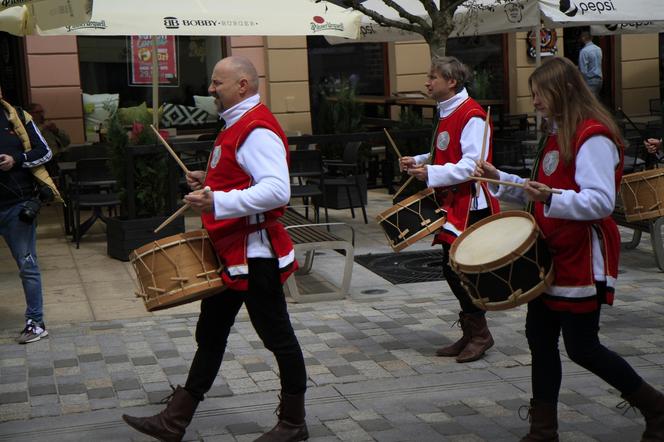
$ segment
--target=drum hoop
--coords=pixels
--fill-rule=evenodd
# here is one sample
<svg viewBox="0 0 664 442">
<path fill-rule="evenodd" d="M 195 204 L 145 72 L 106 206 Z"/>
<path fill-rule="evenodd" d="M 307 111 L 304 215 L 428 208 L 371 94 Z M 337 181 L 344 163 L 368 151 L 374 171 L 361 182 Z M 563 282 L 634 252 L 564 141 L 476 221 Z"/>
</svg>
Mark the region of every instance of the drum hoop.
<svg viewBox="0 0 664 442">
<path fill-rule="evenodd" d="M 168 237 L 153 241 L 138 248 L 133 251 L 130 258 L 132 260 L 145 255 L 151 252 L 155 249 L 155 245 L 159 248 L 168 248 L 188 241 L 192 239 L 202 239 L 209 238 L 206 230 L 202 229 L 194 231 L 182 233 L 177 235 L 172 235 L 178 237 L 177 239 L 173 239 L 163 243 L 161 243 L 171 237 Z"/>
<path fill-rule="evenodd" d="M 489 301 L 488 298 L 477 298 L 473 296 L 468 292 L 468 294 L 474 304 L 479 308 L 486 311 L 495 311 L 504 310 L 526 304 L 541 295 L 553 282 L 555 276 L 553 262 L 550 269 L 545 278 L 525 293 L 523 293 L 518 297 L 519 303 L 513 293 L 506 300 L 495 302 Z"/>
<path fill-rule="evenodd" d="M 428 188 L 414 194 L 407 198 L 403 200 L 398 202 L 388 209 L 377 216 L 376 219 L 379 222 L 385 219 L 393 214 L 398 212 L 408 207 L 413 203 L 423 199 L 435 193 L 435 190 L 432 188 Z M 434 197 L 433 201 L 438 204 Z"/>
<path fill-rule="evenodd" d="M 631 173 L 626 175 L 623 175 L 621 183 L 625 183 L 625 184 L 638 181 L 644 181 L 648 179 L 656 178 L 660 176 L 664 176 L 664 168 L 660 168 L 656 169 L 651 169 L 638 172 Z"/>
<path fill-rule="evenodd" d="M 495 214 L 485 218 L 475 223 L 462 232 L 452 244 L 449 252 L 450 260 L 450 265 L 453 269 L 468 273 L 477 273 L 499 269 L 514 261 L 513 256 L 523 256 L 533 245 L 537 240 L 540 230 L 533 216 L 528 212 L 517 210 L 512 210 Z M 481 264 L 460 264 L 454 258 L 459 245 L 465 237 L 474 231 L 488 223 L 497 219 L 510 217 L 515 216 L 531 219 L 533 228 L 529 235 L 523 242 L 507 255 L 492 261 Z"/>
</svg>

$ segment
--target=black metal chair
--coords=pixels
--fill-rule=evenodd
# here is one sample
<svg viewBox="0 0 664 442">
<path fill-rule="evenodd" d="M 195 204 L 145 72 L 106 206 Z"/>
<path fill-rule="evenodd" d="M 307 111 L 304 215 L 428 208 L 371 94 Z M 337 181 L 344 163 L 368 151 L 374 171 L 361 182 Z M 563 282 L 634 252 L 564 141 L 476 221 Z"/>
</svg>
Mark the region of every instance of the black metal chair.
<svg viewBox="0 0 664 442">
<path fill-rule="evenodd" d="M 310 199 L 314 205 L 315 221 L 319 222 L 320 218 L 319 214 L 321 204 L 324 208 L 325 212 L 325 223 L 329 222 L 328 209 L 325 200 L 325 181 L 322 156 L 320 150 L 294 150 L 290 152 L 290 159 L 289 172 L 291 179 L 291 199 L 296 198 L 302 198 L 305 208 L 305 217 L 308 217 L 309 203 Z"/>
<path fill-rule="evenodd" d="M 111 172 L 108 158 L 79 159 L 76 163 L 76 169 L 68 184 L 68 199 L 73 221 L 72 226 L 73 242 L 76 242 L 76 248 L 79 248 L 81 238 L 92 226 L 98 220 L 106 223 L 106 218 L 102 212 L 102 208 L 108 208 L 109 216 L 120 206 L 121 201 L 115 190 L 116 181 Z M 91 209 L 92 215 L 81 224 L 81 209 Z"/>
<path fill-rule="evenodd" d="M 345 145 L 343 154 L 341 160 L 324 160 L 323 164 L 326 170 L 326 175 L 325 179 L 328 186 L 339 186 L 345 188 L 348 204 L 352 217 L 355 218 L 355 214 L 354 207 L 361 207 L 365 225 L 368 221 L 366 211 L 366 184 L 362 187 L 361 179 L 367 180 L 362 177 L 364 172 L 361 166 L 359 153 L 363 143 L 360 141 L 352 141 Z"/>
</svg>

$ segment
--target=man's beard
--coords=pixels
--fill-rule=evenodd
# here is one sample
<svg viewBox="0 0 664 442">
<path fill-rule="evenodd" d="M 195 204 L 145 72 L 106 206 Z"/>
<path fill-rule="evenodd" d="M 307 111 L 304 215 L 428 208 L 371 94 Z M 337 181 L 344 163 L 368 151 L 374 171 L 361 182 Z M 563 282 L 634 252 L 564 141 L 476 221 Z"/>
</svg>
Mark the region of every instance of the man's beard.
<svg viewBox="0 0 664 442">
<path fill-rule="evenodd" d="M 214 102 L 216 107 L 219 113 L 223 112 L 225 109 L 221 101 L 216 92 L 209 94 L 216 99 L 215 100 Z"/>
</svg>

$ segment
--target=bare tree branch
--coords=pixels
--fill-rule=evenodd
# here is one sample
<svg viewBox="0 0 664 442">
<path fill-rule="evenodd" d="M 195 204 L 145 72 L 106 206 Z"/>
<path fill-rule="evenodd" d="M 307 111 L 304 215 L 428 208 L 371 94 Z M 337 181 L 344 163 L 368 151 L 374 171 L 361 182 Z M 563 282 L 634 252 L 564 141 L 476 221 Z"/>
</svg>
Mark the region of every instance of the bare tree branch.
<svg viewBox="0 0 664 442">
<path fill-rule="evenodd" d="M 371 18 L 377 23 L 384 26 L 392 27 L 408 31 L 417 33 L 424 36 L 431 31 L 431 26 L 424 20 L 409 13 L 391 0 L 383 0 L 385 4 L 398 11 L 401 16 L 412 22 L 408 23 L 403 21 L 390 19 L 376 12 L 365 7 L 356 0 L 347 0 L 343 3 L 350 6 Z"/>
<path fill-rule="evenodd" d="M 420 1 L 430 17 L 433 19 L 439 12 L 435 5 L 433 0 L 420 0 Z"/>
</svg>

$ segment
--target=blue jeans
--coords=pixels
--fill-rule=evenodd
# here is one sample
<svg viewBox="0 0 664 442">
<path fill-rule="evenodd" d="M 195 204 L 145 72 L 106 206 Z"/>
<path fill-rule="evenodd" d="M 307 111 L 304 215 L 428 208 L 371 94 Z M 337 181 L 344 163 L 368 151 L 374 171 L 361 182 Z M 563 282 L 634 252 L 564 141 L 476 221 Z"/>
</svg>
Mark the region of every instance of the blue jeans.
<svg viewBox="0 0 664 442">
<path fill-rule="evenodd" d="M 36 255 L 36 220 L 30 224 L 21 221 L 18 216 L 24 204 L 19 203 L 6 209 L 0 211 L 0 233 L 7 244 L 17 264 L 24 291 L 27 306 L 25 314 L 26 318 L 38 322 L 43 322 L 43 304 L 41 276 Z"/>
</svg>

